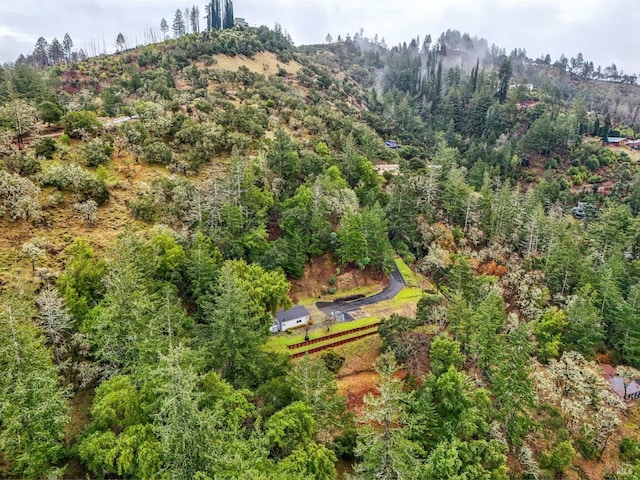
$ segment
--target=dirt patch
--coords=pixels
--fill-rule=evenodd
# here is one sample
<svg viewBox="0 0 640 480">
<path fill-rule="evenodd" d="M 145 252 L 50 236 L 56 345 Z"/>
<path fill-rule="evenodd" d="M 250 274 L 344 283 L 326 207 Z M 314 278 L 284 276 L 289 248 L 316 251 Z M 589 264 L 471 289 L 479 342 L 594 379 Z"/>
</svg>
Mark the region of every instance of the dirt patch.
<svg viewBox="0 0 640 480">
<path fill-rule="evenodd" d="M 76 444 L 78 438 L 82 432 L 90 422 L 89 414 L 94 396 L 94 391 L 81 391 L 71 398 L 70 402 L 71 408 L 71 418 L 66 428 L 65 440 L 65 444 L 70 447 Z M 64 478 L 74 479 L 75 478 L 86 478 L 88 472 L 77 457 L 71 457 L 68 461 Z"/>
<path fill-rule="evenodd" d="M 400 305 L 389 305 L 384 302 L 383 303 L 365 307 L 365 311 L 367 315 L 379 318 L 387 318 L 393 314 L 396 314 L 408 317 L 415 317 L 417 309 L 417 302 L 407 303 Z"/>
<path fill-rule="evenodd" d="M 278 69 L 282 68 L 289 74 L 297 74 L 302 67 L 298 62 L 292 61 L 288 63 L 284 63 L 278 60 L 276 55 L 271 52 L 259 52 L 252 59 L 241 55 L 232 57 L 224 55 L 215 55 L 216 64 L 215 68 L 226 70 L 236 71 L 243 66 L 255 73 L 259 73 L 267 75 L 274 75 L 278 73 Z"/>
<path fill-rule="evenodd" d="M 301 279 L 291 281 L 291 286 L 290 295 L 294 301 L 303 298 L 312 298 L 319 297 L 323 291 L 328 287 L 330 277 L 336 274 L 337 267 L 329 255 L 327 254 L 313 259 L 311 264 L 307 266 Z"/>
<path fill-rule="evenodd" d="M 378 336 L 372 336 L 353 343 L 342 346 L 334 349 L 336 353 L 342 355 L 347 359 L 338 373 L 339 378 L 345 378 L 351 375 L 358 374 L 364 372 L 373 372 L 375 363 L 378 359 L 380 348 L 382 344 L 382 339 Z"/>
<path fill-rule="evenodd" d="M 367 394 L 375 392 L 375 382 L 380 376 L 376 373 L 372 371 L 370 372 L 363 372 L 345 377 L 339 380 L 338 381 L 338 388 L 340 393 L 346 397 L 347 408 L 352 411 L 359 413 L 364 405 L 363 397 Z"/>
<path fill-rule="evenodd" d="M 320 257 L 316 257 L 306 269 L 301 279 L 291 281 L 292 286 L 290 294 L 295 303 L 298 299 L 320 298 L 325 296 L 326 300 L 331 300 L 332 296 L 338 297 L 347 294 L 362 293 L 366 295 L 380 291 L 386 286 L 387 281 L 382 274 L 365 270 L 360 270 L 355 267 L 339 267 L 329 254 L 325 254 Z M 355 292 L 354 289 L 363 289 L 371 291 Z"/>
<path fill-rule="evenodd" d="M 92 404 L 95 392 L 87 390 L 85 391 L 81 391 L 74 395 L 70 401 L 71 409 L 71 419 L 66 427 L 65 442 L 68 446 L 74 444 L 84 429 L 90 422 L 89 414 Z"/>
</svg>

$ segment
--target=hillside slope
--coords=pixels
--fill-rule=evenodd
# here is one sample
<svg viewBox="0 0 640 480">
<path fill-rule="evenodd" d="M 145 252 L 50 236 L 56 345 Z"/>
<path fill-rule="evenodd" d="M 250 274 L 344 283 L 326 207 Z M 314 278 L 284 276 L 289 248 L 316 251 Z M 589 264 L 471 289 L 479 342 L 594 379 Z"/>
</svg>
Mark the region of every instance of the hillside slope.
<svg viewBox="0 0 640 480">
<path fill-rule="evenodd" d="M 635 94 L 634 86 L 593 88 L 552 75 L 529 90 L 523 79 L 533 73 L 503 54 L 461 68 L 452 48 L 416 42 L 390 49 L 361 40 L 295 48 L 283 33 L 263 28 L 204 33 L 41 71 L 19 64 L 2 77 L 0 121 L 0 363 L 6 367 L 0 383 L 0 467 L 4 475 L 20 478 L 66 477 L 335 479 L 339 468 L 363 479 L 383 477 L 388 464 L 408 478 L 630 478 L 640 467 L 640 433 L 635 425 L 639 407 L 613 393 L 599 363 L 613 364 L 625 385 L 640 375 L 640 302 L 640 180 L 637 154 L 628 146 L 603 146 L 602 139 L 617 134 L 635 137 L 634 125 L 621 123 Z M 274 313 L 292 306 L 291 291 L 308 306 L 322 296 L 374 295 L 400 260 L 411 266 L 418 280 L 369 315 L 380 335 L 292 362 L 285 347 L 309 332 L 280 333 L 278 351 L 265 347 Z M 316 312 L 314 338 L 333 328 L 331 318 Z M 579 200 L 588 203 L 584 217 L 574 219 L 569 210 Z M 596 110 L 620 92 L 624 108 Z M 374 167 L 389 165 L 381 176 Z"/>
</svg>

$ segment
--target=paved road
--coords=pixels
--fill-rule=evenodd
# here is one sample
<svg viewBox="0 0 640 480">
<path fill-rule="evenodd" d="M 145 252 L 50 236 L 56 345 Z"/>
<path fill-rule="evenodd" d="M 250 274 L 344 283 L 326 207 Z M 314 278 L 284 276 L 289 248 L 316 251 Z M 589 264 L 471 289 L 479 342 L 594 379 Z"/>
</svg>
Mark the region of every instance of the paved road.
<svg viewBox="0 0 640 480">
<path fill-rule="evenodd" d="M 111 128 L 130 121 L 136 120 L 138 119 L 138 115 L 135 115 L 131 116 L 124 116 L 116 118 L 105 120 L 102 125 L 106 128 Z"/>
<path fill-rule="evenodd" d="M 351 301 L 339 302 L 317 302 L 316 305 L 322 312 L 328 315 L 335 311 L 345 312 L 345 319 L 350 320 L 354 319 L 347 313 L 356 310 L 364 306 L 371 305 L 394 298 L 405 285 L 403 278 L 396 268 L 391 275 L 389 283 L 382 292 L 371 296 Z"/>
</svg>

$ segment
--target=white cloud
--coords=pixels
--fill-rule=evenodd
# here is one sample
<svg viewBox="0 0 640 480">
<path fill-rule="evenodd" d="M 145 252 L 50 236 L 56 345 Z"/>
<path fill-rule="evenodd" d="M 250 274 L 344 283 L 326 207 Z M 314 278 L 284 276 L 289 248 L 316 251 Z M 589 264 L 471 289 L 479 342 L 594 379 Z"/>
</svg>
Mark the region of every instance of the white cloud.
<svg viewBox="0 0 640 480">
<path fill-rule="evenodd" d="M 480 37 L 507 49 L 524 48 L 533 58 L 549 52 L 555 60 L 562 52 L 570 57 L 582 52 L 586 58 L 603 67 L 613 62 L 628 72 L 640 72 L 640 11 L 638 0 L 474 0 L 269 0 L 234 0 L 235 15 L 248 19 L 251 24 L 272 26 L 277 22 L 290 33 L 297 44 L 322 42 L 327 34 L 337 35 L 354 34 L 362 27 L 368 37 L 377 33 L 391 45 L 429 34 L 436 38 L 449 27 Z M 0 37 L 13 39 L 4 45 L 0 41 L 0 61 L 11 61 L 20 53 L 29 53 L 38 37 L 43 36 L 50 41 L 54 37 L 62 38 L 68 31 L 78 47 L 89 44 L 91 40 L 111 47 L 119 31 L 131 39 L 142 38 L 142 32 L 151 27 L 157 28 L 162 17 L 171 23 L 177 5 L 174 0 L 65 0 L 63 9 L 55 0 L 22 0 L 8 5 L 0 5 L 0 17 L 5 27 L 0 27 Z M 182 7 L 197 3 L 203 16 L 205 0 L 188 0 Z"/>
<path fill-rule="evenodd" d="M 11 28 L 6 26 L 0 25 L 0 38 L 8 38 L 13 39 L 17 41 L 29 42 L 34 41 L 34 37 L 31 35 L 11 29 Z"/>
</svg>

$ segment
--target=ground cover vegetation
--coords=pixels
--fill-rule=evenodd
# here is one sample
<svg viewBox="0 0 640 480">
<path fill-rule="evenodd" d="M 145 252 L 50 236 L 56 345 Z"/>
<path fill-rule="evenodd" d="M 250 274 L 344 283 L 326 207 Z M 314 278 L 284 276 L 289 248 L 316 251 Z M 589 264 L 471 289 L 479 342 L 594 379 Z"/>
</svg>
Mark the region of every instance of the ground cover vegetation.
<svg viewBox="0 0 640 480">
<path fill-rule="evenodd" d="M 219 2 L 211 2 L 207 31 L 175 21 L 172 39 L 103 56 L 72 55 L 70 37 L 51 61 L 37 56 L 0 68 L 0 473 L 12 478 L 117 478 L 378 479 L 636 478 L 640 473 L 640 431 L 627 421 L 638 413 L 611 393 L 594 360 L 640 368 L 640 171 L 632 149 L 602 145 L 607 136 L 636 136 L 639 87 L 623 77 L 595 79 L 589 62 L 530 60 L 523 51 L 506 52 L 451 30 L 433 42 L 430 36 L 391 48 L 362 34 L 321 45 L 296 47 L 281 29 L 232 27 Z M 346 271 L 381 277 L 400 267 L 409 287 L 385 307 L 416 302 L 415 314 L 397 310 L 380 319 L 381 350 L 368 365 L 373 382 L 355 409 L 337 383 L 342 367 L 355 360 L 332 351 L 291 361 L 281 340 L 266 346 L 274 313 L 291 306 L 290 287 L 324 254 L 335 260 L 328 291 Z M 594 205 L 590 214 L 576 220 L 568 213 L 578 200 Z M 376 165 L 398 165 L 396 174 L 377 174 Z M 392 138 L 399 148 L 384 146 Z"/>
</svg>

